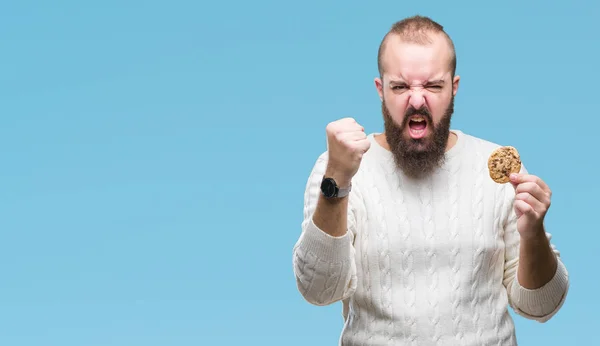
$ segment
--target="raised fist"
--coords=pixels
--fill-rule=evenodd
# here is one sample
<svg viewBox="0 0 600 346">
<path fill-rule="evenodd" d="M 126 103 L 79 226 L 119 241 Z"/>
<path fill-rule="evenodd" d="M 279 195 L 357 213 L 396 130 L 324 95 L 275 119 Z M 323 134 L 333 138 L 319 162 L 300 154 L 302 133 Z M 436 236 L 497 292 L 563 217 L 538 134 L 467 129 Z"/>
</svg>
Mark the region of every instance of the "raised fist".
<svg viewBox="0 0 600 346">
<path fill-rule="evenodd" d="M 328 162 L 326 172 L 326 176 L 333 177 L 340 186 L 345 187 L 349 185 L 352 178 L 358 170 L 364 153 L 368 151 L 370 147 L 370 142 L 367 137 L 362 126 L 356 122 L 353 118 L 345 118 L 329 123 L 326 128 L 328 149 Z"/>
</svg>

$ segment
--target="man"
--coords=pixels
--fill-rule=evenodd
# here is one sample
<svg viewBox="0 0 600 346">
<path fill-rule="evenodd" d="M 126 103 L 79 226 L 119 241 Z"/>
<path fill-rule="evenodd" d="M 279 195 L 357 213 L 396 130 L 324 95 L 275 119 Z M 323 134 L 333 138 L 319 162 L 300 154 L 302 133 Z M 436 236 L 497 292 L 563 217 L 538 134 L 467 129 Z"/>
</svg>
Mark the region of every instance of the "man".
<svg viewBox="0 0 600 346">
<path fill-rule="evenodd" d="M 449 128 L 460 77 L 455 74 L 456 60 L 453 42 L 440 25 L 427 17 L 415 16 L 396 23 L 382 41 L 378 59 L 380 76 L 374 82 L 381 100 L 385 131 L 381 134 L 365 134 L 363 127 L 350 117 L 334 121 L 326 127 L 328 149 L 317 160 L 306 185 L 302 233 L 294 248 L 293 267 L 299 291 L 309 303 L 324 306 L 342 300 L 344 325 L 340 339 L 340 345 L 516 345 L 514 325 L 507 306 L 526 318 L 544 322 L 551 318 L 563 304 L 569 285 L 568 274 L 542 223 L 550 205 L 551 191 L 544 181 L 523 169 L 507 183 L 497 183 L 491 179 L 487 166 L 488 157 L 498 145 Z"/>
</svg>

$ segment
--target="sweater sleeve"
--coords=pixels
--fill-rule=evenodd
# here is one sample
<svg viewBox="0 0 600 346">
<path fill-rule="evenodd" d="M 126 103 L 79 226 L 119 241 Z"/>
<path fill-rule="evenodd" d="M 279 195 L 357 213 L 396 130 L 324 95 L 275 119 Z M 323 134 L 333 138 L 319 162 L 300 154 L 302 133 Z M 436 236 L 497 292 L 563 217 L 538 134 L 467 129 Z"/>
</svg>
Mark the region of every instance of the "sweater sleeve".
<svg viewBox="0 0 600 346">
<path fill-rule="evenodd" d="M 546 233 L 546 236 L 549 240 L 552 250 L 556 256 L 557 262 L 557 269 L 552 279 L 542 287 L 535 289 L 528 289 L 521 286 L 518 280 L 517 274 L 519 263 L 519 257 L 520 235 L 517 229 L 517 216 L 513 206 L 514 196 L 514 190 L 511 185 L 507 185 L 507 204 L 505 208 L 508 217 L 506 222 L 504 231 L 505 251 L 505 259 L 504 278 L 503 283 L 507 290 L 510 305 L 516 313 L 528 319 L 537 321 L 542 323 L 547 321 L 553 317 L 561 308 L 566 298 L 569 287 L 569 279 L 567 270 L 563 262 L 560 257 L 560 253 L 551 241 L 552 237 L 550 233 Z M 524 167 L 521 172 L 527 173 Z"/>
<path fill-rule="evenodd" d="M 354 189 L 350 194 L 348 213 L 348 231 L 342 236 L 334 237 L 326 233 L 317 227 L 313 221 L 313 216 L 320 193 L 320 184 L 325 171 L 327 160 L 327 154 L 323 153 L 318 159 L 312 170 L 305 188 L 304 201 L 304 217 L 301 227 L 301 234 L 293 249 L 293 269 L 295 276 L 298 290 L 307 301 L 315 305 L 328 305 L 347 298 L 355 292 L 357 279 L 356 275 L 355 253 L 353 244 L 356 226 L 354 211 L 352 207 L 356 194 Z"/>
</svg>

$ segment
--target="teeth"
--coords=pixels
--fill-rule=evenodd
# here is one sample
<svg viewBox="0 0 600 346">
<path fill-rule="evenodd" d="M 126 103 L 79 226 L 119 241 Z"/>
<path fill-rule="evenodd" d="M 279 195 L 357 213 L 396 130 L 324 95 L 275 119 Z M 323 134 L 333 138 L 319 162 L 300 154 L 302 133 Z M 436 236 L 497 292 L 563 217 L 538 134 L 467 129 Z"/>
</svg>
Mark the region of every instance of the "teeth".
<svg viewBox="0 0 600 346">
<path fill-rule="evenodd" d="M 412 121 L 417 122 L 422 122 L 426 120 L 422 117 L 416 116 L 418 117 L 415 117 L 411 118 Z"/>
</svg>

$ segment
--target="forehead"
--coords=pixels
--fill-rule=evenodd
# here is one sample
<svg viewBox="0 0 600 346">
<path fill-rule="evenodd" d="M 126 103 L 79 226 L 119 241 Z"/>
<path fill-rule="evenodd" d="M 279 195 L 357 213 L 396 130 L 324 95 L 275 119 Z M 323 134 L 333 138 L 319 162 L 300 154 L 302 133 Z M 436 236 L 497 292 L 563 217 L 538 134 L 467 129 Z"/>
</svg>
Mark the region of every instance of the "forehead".
<svg viewBox="0 0 600 346">
<path fill-rule="evenodd" d="M 393 35 L 388 38 L 382 60 L 386 75 L 396 80 L 400 79 L 409 82 L 420 82 L 435 78 L 440 78 L 450 72 L 451 50 L 447 41 L 442 35 L 430 35 L 432 42 L 424 43 L 418 43 L 403 41 L 398 35 Z"/>
</svg>

